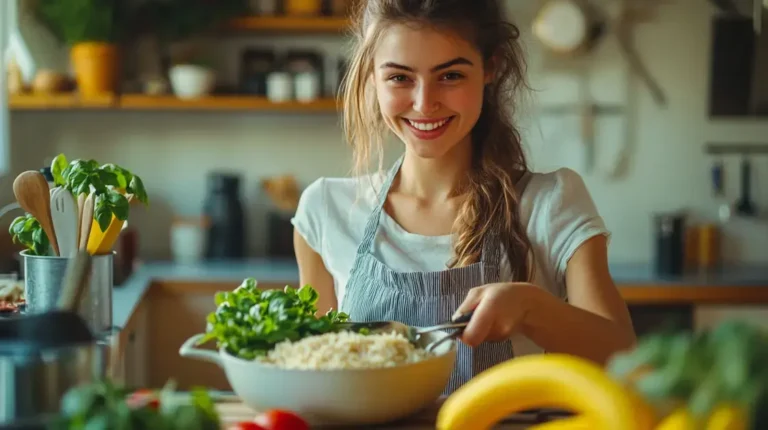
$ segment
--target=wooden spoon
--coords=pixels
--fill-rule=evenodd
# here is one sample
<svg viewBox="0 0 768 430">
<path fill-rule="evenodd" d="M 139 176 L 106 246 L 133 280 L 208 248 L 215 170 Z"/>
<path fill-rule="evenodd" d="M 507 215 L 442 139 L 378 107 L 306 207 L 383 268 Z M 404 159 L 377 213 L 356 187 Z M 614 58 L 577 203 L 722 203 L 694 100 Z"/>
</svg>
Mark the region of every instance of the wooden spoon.
<svg viewBox="0 0 768 430">
<path fill-rule="evenodd" d="M 79 244 L 81 240 L 81 228 L 83 213 L 83 207 L 85 202 L 86 196 L 85 192 L 82 194 L 78 195 L 77 200 L 77 221 L 78 219 L 77 225 L 76 244 Z"/>
<path fill-rule="evenodd" d="M 50 190 L 47 182 L 45 178 L 40 172 L 34 171 L 25 171 L 18 175 L 14 181 L 13 186 L 14 194 L 21 208 L 36 218 L 46 234 L 56 256 L 60 255 L 52 220 L 50 205 Z"/>
<path fill-rule="evenodd" d="M 94 199 L 93 194 L 89 194 L 85 199 L 82 207 L 79 230 L 80 231 L 79 246 L 79 250 L 86 250 L 93 221 L 94 203 Z"/>
</svg>

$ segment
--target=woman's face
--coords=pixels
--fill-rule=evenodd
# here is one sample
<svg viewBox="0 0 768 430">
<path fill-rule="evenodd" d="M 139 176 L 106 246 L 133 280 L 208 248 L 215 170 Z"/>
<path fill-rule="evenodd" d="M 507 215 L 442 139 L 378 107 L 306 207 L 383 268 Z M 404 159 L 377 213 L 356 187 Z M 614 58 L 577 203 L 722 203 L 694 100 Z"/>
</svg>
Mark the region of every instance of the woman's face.
<svg viewBox="0 0 768 430">
<path fill-rule="evenodd" d="M 470 145 L 470 132 L 477 121 L 481 112 L 484 85 L 487 81 L 480 53 L 470 43 L 455 35 L 426 27 L 416 28 L 400 25 L 394 25 L 386 29 L 374 54 L 374 79 L 378 102 L 385 121 L 392 131 L 404 142 L 408 149 L 423 158 L 440 158 L 459 146 Z"/>
</svg>

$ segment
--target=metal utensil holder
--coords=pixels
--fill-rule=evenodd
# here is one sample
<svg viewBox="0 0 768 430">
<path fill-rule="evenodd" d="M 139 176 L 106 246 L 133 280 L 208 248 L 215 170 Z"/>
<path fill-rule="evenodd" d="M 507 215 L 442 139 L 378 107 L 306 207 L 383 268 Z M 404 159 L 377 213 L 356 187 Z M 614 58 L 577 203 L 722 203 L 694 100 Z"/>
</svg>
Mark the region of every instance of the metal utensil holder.
<svg viewBox="0 0 768 430">
<path fill-rule="evenodd" d="M 52 256 L 41 256 L 29 255 L 26 250 L 21 252 L 24 262 L 24 272 L 26 307 L 26 313 L 39 313 L 48 311 L 56 308 L 67 265 L 72 258 Z M 78 311 L 96 336 L 112 329 L 112 320 L 113 309 L 112 302 L 114 253 L 92 256 L 92 264 L 89 284 Z"/>
</svg>

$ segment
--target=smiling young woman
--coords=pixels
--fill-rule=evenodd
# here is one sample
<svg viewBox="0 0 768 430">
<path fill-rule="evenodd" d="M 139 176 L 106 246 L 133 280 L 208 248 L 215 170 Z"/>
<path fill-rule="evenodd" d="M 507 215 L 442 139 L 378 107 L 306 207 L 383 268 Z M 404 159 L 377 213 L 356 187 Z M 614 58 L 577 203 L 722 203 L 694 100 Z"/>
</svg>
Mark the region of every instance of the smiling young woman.
<svg viewBox="0 0 768 430">
<path fill-rule="evenodd" d="M 615 352 L 631 347 L 636 340 L 627 310 L 607 270 L 607 245 L 609 234 L 580 176 L 569 168 L 543 174 L 530 171 L 513 118 L 517 91 L 525 86 L 525 64 L 515 26 L 507 21 L 499 0 L 369 0 L 361 3 L 356 17 L 357 43 L 343 87 L 344 130 L 355 157 L 353 178 L 319 178 L 304 191 L 294 220 L 294 240 L 302 284 L 310 284 L 320 292 L 319 309 L 339 308 L 356 321 L 397 320 L 416 326 L 429 326 L 475 310 L 459 346 L 456 367 L 444 394 L 449 394 L 480 371 L 522 354 L 546 351 L 571 353 L 603 363 Z M 370 174 L 365 170 L 375 158 L 382 167 L 384 141 L 389 134 L 398 137 L 404 149 L 391 168 Z"/>
</svg>

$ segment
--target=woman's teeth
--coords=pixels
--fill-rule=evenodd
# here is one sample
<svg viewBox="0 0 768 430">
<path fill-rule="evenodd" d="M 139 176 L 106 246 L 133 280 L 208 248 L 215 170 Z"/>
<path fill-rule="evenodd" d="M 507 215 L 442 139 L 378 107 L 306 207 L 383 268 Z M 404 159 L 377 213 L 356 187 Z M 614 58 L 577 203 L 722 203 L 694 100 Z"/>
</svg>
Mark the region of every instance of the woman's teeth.
<svg viewBox="0 0 768 430">
<path fill-rule="evenodd" d="M 424 131 L 430 131 L 438 128 L 444 125 L 451 118 L 447 118 L 436 122 L 429 123 L 421 122 L 416 122 L 409 120 L 407 120 L 411 126 L 417 129 Z"/>
</svg>

